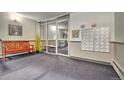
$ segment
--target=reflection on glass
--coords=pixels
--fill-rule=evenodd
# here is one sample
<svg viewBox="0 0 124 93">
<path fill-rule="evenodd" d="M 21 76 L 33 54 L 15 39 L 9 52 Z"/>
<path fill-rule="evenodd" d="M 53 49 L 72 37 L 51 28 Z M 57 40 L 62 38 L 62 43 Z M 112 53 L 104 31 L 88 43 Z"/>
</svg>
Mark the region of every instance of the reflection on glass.
<svg viewBox="0 0 124 93">
<path fill-rule="evenodd" d="M 59 53 L 63 54 L 68 55 L 68 21 L 62 21 L 64 22 L 59 22 L 58 25 L 58 53 Z"/>
<path fill-rule="evenodd" d="M 41 44 L 43 45 L 41 45 L 43 49 L 43 51 L 46 51 L 46 24 L 44 23 L 45 24 L 41 24 Z"/>
<path fill-rule="evenodd" d="M 68 55 L 68 41 L 66 40 L 59 40 L 58 43 L 58 53 L 59 53 L 63 54 Z"/>
<path fill-rule="evenodd" d="M 47 46 L 48 52 L 52 53 L 56 53 L 56 23 L 50 23 L 52 24 L 48 24 L 48 45 Z"/>
<path fill-rule="evenodd" d="M 46 24 L 42 24 L 41 27 L 41 40 L 46 40 Z"/>
<path fill-rule="evenodd" d="M 61 39 L 67 39 L 68 37 L 68 21 L 66 21 L 58 23 L 58 37 L 59 41 Z"/>
<path fill-rule="evenodd" d="M 52 24 L 48 24 L 48 40 L 56 40 L 56 23 L 50 23 Z"/>
</svg>

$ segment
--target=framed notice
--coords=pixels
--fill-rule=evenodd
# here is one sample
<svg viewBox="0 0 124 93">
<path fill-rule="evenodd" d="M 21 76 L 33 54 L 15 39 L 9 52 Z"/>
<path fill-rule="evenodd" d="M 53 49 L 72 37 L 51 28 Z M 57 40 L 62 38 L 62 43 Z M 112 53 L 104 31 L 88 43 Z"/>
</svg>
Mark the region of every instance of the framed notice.
<svg viewBox="0 0 124 93">
<path fill-rule="evenodd" d="M 22 26 L 10 24 L 8 25 L 9 31 L 9 35 L 12 36 L 22 36 Z"/>
<path fill-rule="evenodd" d="M 75 30 L 71 30 L 71 41 L 81 41 L 80 38 L 80 30 L 78 29 L 73 29 Z"/>
</svg>

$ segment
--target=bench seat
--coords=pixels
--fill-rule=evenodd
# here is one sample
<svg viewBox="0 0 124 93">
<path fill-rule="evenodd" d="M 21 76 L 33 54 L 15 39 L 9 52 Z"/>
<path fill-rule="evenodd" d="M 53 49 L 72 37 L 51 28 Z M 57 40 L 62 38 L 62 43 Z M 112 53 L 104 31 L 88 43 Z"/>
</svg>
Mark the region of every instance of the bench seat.
<svg viewBox="0 0 124 93">
<path fill-rule="evenodd" d="M 30 45 L 29 41 L 3 41 L 3 46 L 2 50 L 3 48 L 2 52 L 2 56 L 4 63 L 6 60 L 6 56 L 9 54 L 13 54 L 25 52 L 31 53 L 35 50 L 34 49 L 33 45 Z"/>
</svg>

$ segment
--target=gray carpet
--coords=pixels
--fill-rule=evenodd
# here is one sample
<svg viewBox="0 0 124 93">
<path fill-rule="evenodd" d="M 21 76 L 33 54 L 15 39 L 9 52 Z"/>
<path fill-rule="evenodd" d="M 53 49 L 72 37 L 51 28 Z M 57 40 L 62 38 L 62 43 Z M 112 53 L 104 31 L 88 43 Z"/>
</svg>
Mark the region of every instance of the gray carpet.
<svg viewBox="0 0 124 93">
<path fill-rule="evenodd" d="M 117 74 L 111 66 L 102 65 L 89 62 L 87 62 L 70 58 L 66 57 L 58 56 L 42 53 L 40 54 L 32 55 L 14 58 L 11 59 L 13 60 L 6 61 L 8 62 L 4 65 L 1 64 L 0 67 L 0 79 L 3 80 L 118 80 L 120 79 Z"/>
</svg>

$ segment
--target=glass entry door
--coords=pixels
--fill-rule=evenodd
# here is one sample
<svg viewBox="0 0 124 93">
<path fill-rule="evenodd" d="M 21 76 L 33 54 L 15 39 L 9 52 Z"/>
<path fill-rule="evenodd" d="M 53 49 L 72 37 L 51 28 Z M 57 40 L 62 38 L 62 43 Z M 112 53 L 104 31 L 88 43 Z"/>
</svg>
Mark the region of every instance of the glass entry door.
<svg viewBox="0 0 124 93">
<path fill-rule="evenodd" d="M 60 54 L 68 55 L 68 20 L 64 20 L 66 21 L 59 21 L 58 24 L 58 33 L 57 46 L 57 53 Z"/>
<path fill-rule="evenodd" d="M 65 17 L 56 18 L 58 19 L 49 20 L 44 23 L 42 23 L 41 28 L 41 37 L 42 37 L 41 39 L 43 43 L 44 49 L 45 52 L 46 50 L 46 53 L 52 53 L 62 55 L 68 55 L 68 44 L 69 40 L 68 35 L 68 19 L 69 17 L 67 16 L 63 16 Z"/>
<path fill-rule="evenodd" d="M 52 53 L 56 53 L 56 38 L 57 40 L 56 35 L 57 31 L 56 30 L 56 22 L 52 22 L 54 23 L 49 23 L 47 26 L 47 43 L 46 48 L 47 46 L 47 52 Z"/>
</svg>

